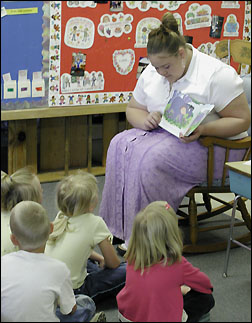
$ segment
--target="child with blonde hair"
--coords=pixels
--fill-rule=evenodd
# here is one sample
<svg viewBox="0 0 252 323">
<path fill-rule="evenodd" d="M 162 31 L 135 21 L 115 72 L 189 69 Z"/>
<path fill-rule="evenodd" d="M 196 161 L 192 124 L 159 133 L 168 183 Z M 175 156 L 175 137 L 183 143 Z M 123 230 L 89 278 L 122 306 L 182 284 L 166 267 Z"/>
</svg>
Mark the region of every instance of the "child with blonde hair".
<svg viewBox="0 0 252 323">
<path fill-rule="evenodd" d="M 33 201 L 40 203 L 42 202 L 42 190 L 40 182 L 37 176 L 33 171 L 31 167 L 25 167 L 18 170 L 11 175 L 9 175 L 3 171 L 1 171 L 1 256 L 10 252 L 16 251 L 18 250 L 17 246 L 14 246 L 10 239 L 10 235 L 11 233 L 9 224 L 10 218 L 10 212 L 13 207 L 18 203 L 22 201 L 28 200 Z"/>
<path fill-rule="evenodd" d="M 53 226 L 50 222 L 45 209 L 39 203 L 31 201 L 20 201 L 11 211 L 10 219 L 11 239 L 14 245 L 18 246 L 19 251 L 10 253 L 1 257 L 1 321 L 6 322 L 86 322 L 94 317 L 96 307 L 94 301 L 89 297 L 83 295 L 76 299 L 73 290 L 69 270 L 63 262 L 49 257 L 44 254 L 45 245 L 49 235 L 53 231 Z"/>
<path fill-rule="evenodd" d="M 134 220 L 132 232 L 125 258 L 127 261 L 126 282 L 125 286 L 117 296 L 117 301 L 119 313 L 119 317 L 122 321 L 145 322 L 180 322 L 185 320 L 182 317 L 184 309 L 188 317 L 186 322 L 196 322 L 214 306 L 214 300 L 212 294 L 213 287 L 207 275 L 191 264 L 182 256 L 183 245 L 181 232 L 178 226 L 178 221 L 177 216 L 172 207 L 166 201 L 154 201 L 138 213 Z"/>
<path fill-rule="evenodd" d="M 110 295 L 115 296 L 125 284 L 126 270 L 126 263 L 120 261 L 112 244 L 113 237 L 102 218 L 93 214 L 93 212 L 98 202 L 98 189 L 96 177 L 89 173 L 79 170 L 76 174 L 68 176 L 58 183 L 57 194 L 57 201 L 59 212 L 54 221 L 54 231 L 50 235 L 46 246 L 45 253 L 64 262 L 70 270 L 74 290 L 75 294 L 84 294 L 90 296 L 95 302 Z M 97 245 L 101 251 L 101 255 L 93 250 Z"/>
</svg>

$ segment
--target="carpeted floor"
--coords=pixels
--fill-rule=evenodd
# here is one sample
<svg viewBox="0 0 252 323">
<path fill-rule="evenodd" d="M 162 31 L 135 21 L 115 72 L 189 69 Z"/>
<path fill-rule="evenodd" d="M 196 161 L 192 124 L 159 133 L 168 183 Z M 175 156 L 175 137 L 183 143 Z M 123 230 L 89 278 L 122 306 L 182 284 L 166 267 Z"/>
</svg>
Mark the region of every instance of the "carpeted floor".
<svg viewBox="0 0 252 323">
<path fill-rule="evenodd" d="M 209 276 L 214 287 L 214 295 L 216 303 L 210 314 L 210 322 L 251 322 L 251 253 L 243 248 L 239 247 L 231 250 L 227 279 L 222 276 L 225 258 L 225 251 L 203 254 L 186 254 L 184 255 L 191 263 Z M 57 209 L 55 197 L 55 190 L 57 182 L 52 183 L 46 183 L 42 184 L 43 190 L 43 205 L 48 212 L 50 219 L 53 220 L 57 213 Z M 97 304 L 97 311 L 103 310 L 107 318 L 107 322 L 119 322 L 117 315 L 117 307 L 115 299 L 109 299 Z M 228 230 L 220 230 L 216 233 L 208 233 L 199 239 L 214 239 L 221 236 L 225 240 L 228 236 Z M 104 176 L 97 176 L 100 193 L 99 202 L 100 204 L 102 190 L 104 183 Z M 229 216 L 227 215 L 221 218 L 215 217 L 215 221 L 229 221 Z M 239 232 L 246 232 L 246 227 L 238 227 Z M 99 204 L 94 213 L 98 215 Z M 185 231 L 185 239 L 186 237 L 186 228 Z"/>
</svg>

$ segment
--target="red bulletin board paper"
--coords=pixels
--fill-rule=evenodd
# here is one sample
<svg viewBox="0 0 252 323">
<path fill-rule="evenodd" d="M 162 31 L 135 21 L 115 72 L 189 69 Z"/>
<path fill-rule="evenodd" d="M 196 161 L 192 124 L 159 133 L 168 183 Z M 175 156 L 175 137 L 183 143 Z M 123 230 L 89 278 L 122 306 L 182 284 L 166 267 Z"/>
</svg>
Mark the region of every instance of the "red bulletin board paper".
<svg viewBox="0 0 252 323">
<path fill-rule="evenodd" d="M 132 31 L 128 34 L 123 33 L 121 37 L 113 37 L 109 38 L 100 36 L 97 30 L 102 15 L 106 14 L 110 15 L 119 13 L 110 11 L 110 3 L 99 4 L 94 8 L 87 7 L 83 8 L 79 7 L 75 8 L 71 8 L 67 6 L 67 1 L 61 1 L 61 26 L 60 30 L 61 36 L 60 61 L 60 76 L 64 73 L 70 73 L 72 56 L 72 53 L 79 52 L 86 54 L 86 65 L 85 70 L 89 72 L 94 71 L 102 71 L 104 76 L 104 90 L 95 92 L 114 92 L 133 91 L 137 81 L 136 77 L 139 58 L 147 56 L 146 48 L 135 48 L 134 45 L 136 41 L 135 35 L 137 24 L 141 19 L 148 17 L 153 17 L 161 19 L 166 10 L 160 10 L 152 8 L 144 12 L 137 9 L 131 9 L 123 2 L 123 14 L 129 14 L 133 16 L 132 27 Z M 239 33 L 238 37 L 233 37 L 230 39 L 243 38 L 243 33 L 245 1 L 239 1 L 240 8 L 221 8 L 222 1 L 188 1 L 179 6 L 177 10 L 169 12 L 175 13 L 179 13 L 182 19 L 183 35 L 193 36 L 193 45 L 196 49 L 203 43 L 214 43 L 223 39 L 229 39 L 223 36 L 224 26 L 227 19 L 228 15 L 233 14 L 237 17 L 237 21 L 239 24 Z M 190 5 L 196 3 L 202 6 L 205 4 L 211 6 L 211 16 L 215 15 L 224 17 L 224 20 L 220 39 L 209 37 L 210 27 L 206 27 L 188 30 L 186 30 L 185 23 L 185 16 Z M 85 49 L 71 48 L 64 43 L 64 37 L 67 22 L 73 17 L 84 17 L 93 21 L 95 28 L 94 42 L 91 48 Z M 131 72 L 125 76 L 118 73 L 113 65 L 113 53 L 117 50 L 122 50 L 124 49 L 132 49 L 135 53 L 135 63 Z M 60 85 L 58 95 L 62 94 Z M 230 63 L 237 69 L 237 65 Z M 55 2 L 51 1 L 51 3 L 57 3 L 58 1 Z M 68 104 L 67 99 L 65 104 Z"/>
</svg>

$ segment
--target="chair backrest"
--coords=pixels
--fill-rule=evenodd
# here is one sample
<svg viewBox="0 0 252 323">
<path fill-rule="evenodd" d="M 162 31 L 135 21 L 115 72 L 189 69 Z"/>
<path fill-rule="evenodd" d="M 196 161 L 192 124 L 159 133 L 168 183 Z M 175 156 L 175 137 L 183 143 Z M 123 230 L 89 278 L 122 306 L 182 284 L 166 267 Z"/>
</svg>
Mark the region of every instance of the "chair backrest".
<svg viewBox="0 0 252 323">
<path fill-rule="evenodd" d="M 248 73 L 250 73 L 251 69 L 251 42 L 244 40 L 239 39 L 235 39 L 233 40 L 222 40 L 217 43 L 215 52 L 218 57 L 220 58 L 229 57 L 231 56 L 234 62 L 239 63 L 238 70 L 237 68 L 237 73 L 240 74 L 242 65 L 249 65 L 249 68 Z"/>
<path fill-rule="evenodd" d="M 214 181 L 214 146 L 216 145 L 225 148 L 226 152 L 225 153 L 225 158 L 223 166 L 223 173 L 220 185 L 223 189 L 226 185 L 226 177 L 228 169 L 225 164 L 229 161 L 229 155 L 231 149 L 245 149 L 244 154 L 242 160 L 245 161 L 251 158 L 251 137 L 249 136 L 242 139 L 235 140 L 231 140 L 214 137 L 203 137 L 199 139 L 202 145 L 208 148 L 208 157 L 207 174 L 208 178 L 207 179 L 208 187 L 215 186 Z"/>
</svg>

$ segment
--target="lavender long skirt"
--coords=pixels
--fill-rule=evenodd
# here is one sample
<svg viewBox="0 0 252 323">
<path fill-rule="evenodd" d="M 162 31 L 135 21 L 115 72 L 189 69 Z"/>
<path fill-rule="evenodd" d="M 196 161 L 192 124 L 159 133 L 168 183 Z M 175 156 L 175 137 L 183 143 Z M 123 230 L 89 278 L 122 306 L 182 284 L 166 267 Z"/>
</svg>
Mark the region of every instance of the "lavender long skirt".
<svg viewBox="0 0 252 323">
<path fill-rule="evenodd" d="M 176 211 L 187 192 L 194 186 L 206 181 L 207 175 L 207 148 L 203 147 L 198 141 L 192 142 L 188 144 L 182 143 L 179 139 L 160 128 L 150 131 L 146 131 L 134 128 L 122 132 L 116 135 L 111 142 L 107 154 L 105 182 L 99 214 L 105 221 L 112 234 L 128 243 L 131 233 L 134 218 L 137 213 L 151 202 L 158 200 L 166 200 Z M 215 178 L 221 178 L 224 159 L 224 150 L 219 147 L 215 147 Z M 230 155 L 230 161 L 240 160 L 243 155 L 243 151 L 232 151 Z"/>
</svg>

